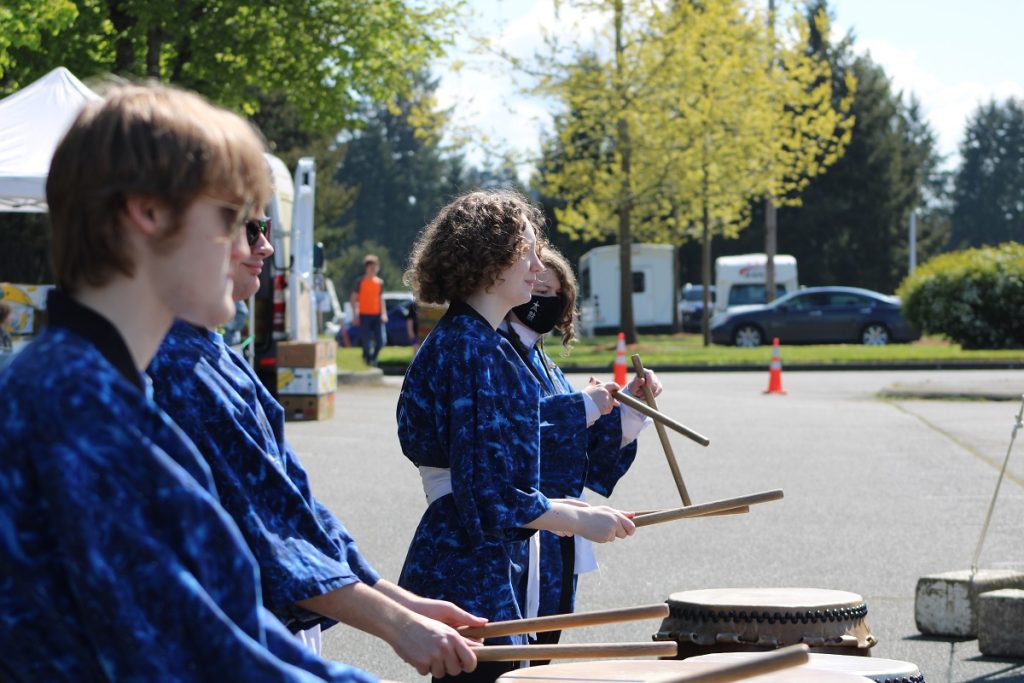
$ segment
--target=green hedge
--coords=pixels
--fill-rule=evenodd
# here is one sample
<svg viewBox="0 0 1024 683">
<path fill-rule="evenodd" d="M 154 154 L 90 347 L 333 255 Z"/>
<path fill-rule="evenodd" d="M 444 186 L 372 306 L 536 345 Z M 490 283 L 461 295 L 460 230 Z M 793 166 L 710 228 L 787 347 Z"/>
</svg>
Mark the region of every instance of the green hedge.
<svg viewBox="0 0 1024 683">
<path fill-rule="evenodd" d="M 928 261 L 903 281 L 897 292 L 902 301 L 904 315 L 915 325 L 932 334 L 943 334 L 967 349 L 1019 348 L 1024 346 L 1024 244 L 1009 242 L 996 247 L 985 247 L 940 255 Z"/>
</svg>

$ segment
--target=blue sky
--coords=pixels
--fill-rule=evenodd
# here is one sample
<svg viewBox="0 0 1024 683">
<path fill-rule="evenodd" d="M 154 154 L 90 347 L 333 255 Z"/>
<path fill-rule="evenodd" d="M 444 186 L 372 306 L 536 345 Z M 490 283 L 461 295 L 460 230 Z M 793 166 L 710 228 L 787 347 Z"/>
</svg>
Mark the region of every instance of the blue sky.
<svg viewBox="0 0 1024 683">
<path fill-rule="evenodd" d="M 1020 48 L 1024 22 L 1024 0 L 831 0 L 836 32 L 854 31 L 856 51 L 870 53 L 873 60 L 884 67 L 896 89 L 915 94 L 938 139 L 939 150 L 954 164 L 967 117 L 982 101 L 1024 96 L 1024 49 Z M 476 162 L 489 150 L 514 149 L 528 157 L 536 150 L 539 131 L 545 129 L 550 118 L 548 103 L 518 96 L 507 77 L 499 75 L 492 59 L 468 53 L 464 43 L 453 56 L 464 63 L 460 71 L 441 71 L 442 81 L 438 94 L 442 105 L 454 107 L 456 123 L 473 129 L 482 143 L 470 156 Z M 590 30 L 587 26 L 571 28 L 572 14 L 564 10 L 556 18 L 551 0 L 471 0 L 473 32 L 490 36 L 497 44 L 520 55 L 529 56 L 540 43 L 541 28 L 554 32 Z"/>
</svg>

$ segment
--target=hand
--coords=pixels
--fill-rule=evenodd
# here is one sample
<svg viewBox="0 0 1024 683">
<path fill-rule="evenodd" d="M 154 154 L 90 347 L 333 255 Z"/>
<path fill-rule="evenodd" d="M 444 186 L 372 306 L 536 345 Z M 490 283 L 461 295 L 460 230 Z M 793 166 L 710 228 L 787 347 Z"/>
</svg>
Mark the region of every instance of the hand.
<svg viewBox="0 0 1024 683">
<path fill-rule="evenodd" d="M 618 385 L 613 382 L 607 383 L 602 383 L 591 376 L 590 383 L 583 390 L 593 401 L 597 407 L 601 415 L 607 415 L 620 404 L 613 397 L 612 391 L 619 389 Z"/>
<path fill-rule="evenodd" d="M 415 596 L 404 602 L 409 609 L 421 615 L 443 623 L 454 628 L 462 626 L 479 627 L 485 625 L 489 620 L 470 614 L 453 603 L 446 601 L 432 599 L 419 596 Z"/>
<path fill-rule="evenodd" d="M 641 399 L 645 399 L 645 394 L 643 388 L 645 384 L 650 388 L 654 397 L 659 396 L 663 388 L 659 380 L 653 371 L 646 369 L 643 377 L 636 375 L 628 387 L 628 393 Z"/>
<path fill-rule="evenodd" d="M 590 506 L 586 509 L 577 510 L 577 518 L 579 523 L 575 532 L 591 541 L 603 543 L 630 536 L 635 532 L 635 525 L 627 514 L 607 506 Z"/>
<path fill-rule="evenodd" d="M 413 614 L 411 620 L 402 629 L 402 637 L 390 643 L 394 650 L 401 658 L 415 668 L 420 675 L 432 675 L 438 679 L 447 675 L 452 676 L 475 670 L 477 662 L 473 648 L 476 644 L 462 636 L 450 626 L 424 616 Z"/>
</svg>

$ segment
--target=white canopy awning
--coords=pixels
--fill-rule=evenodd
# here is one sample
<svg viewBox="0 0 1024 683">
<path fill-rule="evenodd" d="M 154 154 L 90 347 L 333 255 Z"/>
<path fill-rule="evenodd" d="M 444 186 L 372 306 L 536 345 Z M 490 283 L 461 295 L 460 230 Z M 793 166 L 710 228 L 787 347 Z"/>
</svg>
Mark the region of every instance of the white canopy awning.
<svg viewBox="0 0 1024 683">
<path fill-rule="evenodd" d="M 45 184 L 53 152 L 62 137 L 84 104 L 100 97 L 85 86 L 66 68 L 58 67 L 30 85 L 0 101 L 0 211 L 45 212 Z"/>
</svg>

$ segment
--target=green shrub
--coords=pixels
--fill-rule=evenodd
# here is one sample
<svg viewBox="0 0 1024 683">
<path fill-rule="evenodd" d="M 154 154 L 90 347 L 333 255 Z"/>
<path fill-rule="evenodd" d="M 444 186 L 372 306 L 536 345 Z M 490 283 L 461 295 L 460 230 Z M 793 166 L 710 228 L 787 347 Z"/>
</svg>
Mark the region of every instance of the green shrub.
<svg viewBox="0 0 1024 683">
<path fill-rule="evenodd" d="M 904 315 L 915 325 L 930 333 L 946 335 L 966 349 L 1018 348 L 1024 345 L 1024 244 L 1009 242 L 996 247 L 986 247 L 944 254 L 931 259 L 903 281 L 897 292 L 902 301 Z"/>
</svg>

